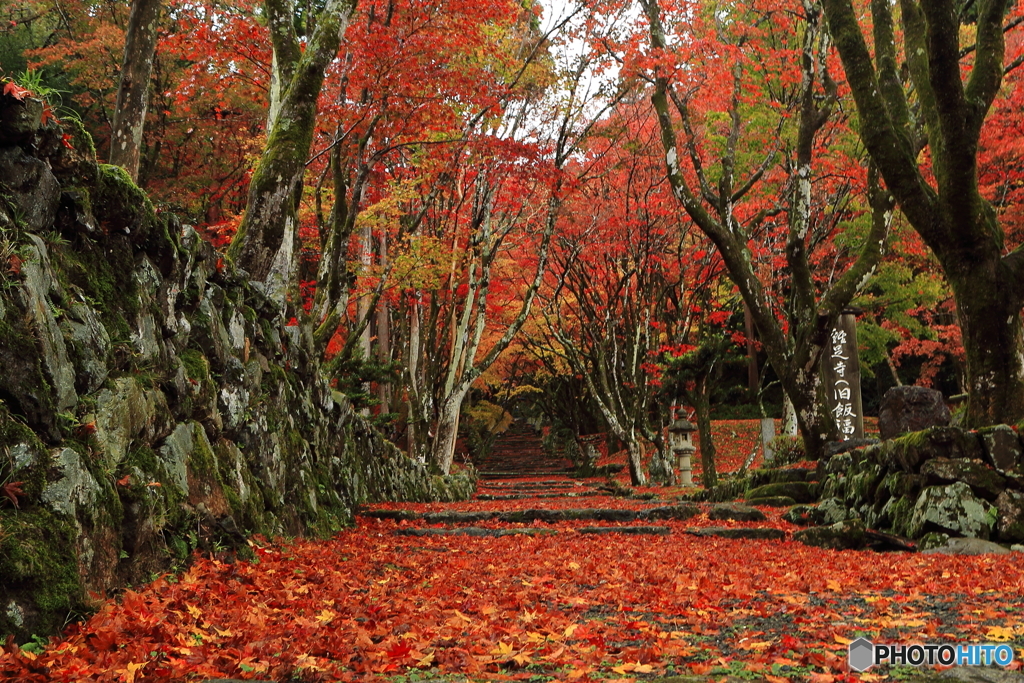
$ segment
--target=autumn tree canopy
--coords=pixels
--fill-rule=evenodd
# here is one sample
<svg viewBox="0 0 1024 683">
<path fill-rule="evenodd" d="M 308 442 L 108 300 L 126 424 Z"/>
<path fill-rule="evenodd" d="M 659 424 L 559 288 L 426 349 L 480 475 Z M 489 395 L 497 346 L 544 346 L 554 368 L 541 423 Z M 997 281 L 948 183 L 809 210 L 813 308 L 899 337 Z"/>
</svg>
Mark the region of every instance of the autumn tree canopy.
<svg viewBox="0 0 1024 683">
<path fill-rule="evenodd" d="M 696 0 L 571 2 L 549 8 L 530 1 L 336 0 L 312 5 L 284 0 L 228 0 L 210 5 L 163 0 L 62 3 L 35 0 L 4 11 L 2 74 L 50 94 L 56 115 L 80 118 L 105 158 L 126 169 L 167 210 L 181 213 L 223 251 L 223 268 L 258 282 L 343 389 L 415 458 L 452 468 L 465 402 L 503 382 L 572 387 L 587 424 L 614 434 L 629 453 L 635 482 L 666 452 L 664 426 L 689 393 L 669 396 L 660 381 L 676 360 L 719 334 L 732 354 L 750 347 L 792 401 L 808 452 L 818 455 L 836 430 L 822 403 L 818 367 L 826 332 L 849 303 L 863 305 L 868 364 L 897 383 L 964 377 L 973 425 L 1024 417 L 1024 370 L 1021 366 L 1021 117 L 1019 7 L 1003 0 L 966 3 L 871 2 L 871 32 L 853 0 L 718 3 Z M 755 325 L 752 340 L 737 322 L 746 307 Z"/>
</svg>

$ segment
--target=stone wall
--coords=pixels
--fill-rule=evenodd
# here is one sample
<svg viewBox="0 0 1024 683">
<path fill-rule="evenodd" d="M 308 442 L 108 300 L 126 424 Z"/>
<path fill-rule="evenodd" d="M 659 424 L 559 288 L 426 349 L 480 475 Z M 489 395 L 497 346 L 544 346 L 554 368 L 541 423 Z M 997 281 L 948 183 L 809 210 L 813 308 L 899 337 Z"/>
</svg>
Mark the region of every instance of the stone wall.
<svg viewBox="0 0 1024 683">
<path fill-rule="evenodd" d="M 158 210 L 120 168 L 98 164 L 88 135 L 74 124 L 40 127 L 41 102 L 0 97 L 0 635 L 12 633 L 20 640 L 53 631 L 94 607 L 95 597 L 144 580 L 187 559 L 193 550 L 245 552 L 248 535 L 328 534 L 352 522 L 355 506 L 369 501 L 449 499 L 468 496 L 475 485 L 470 476 L 436 477 L 385 440 L 323 379 L 307 325 L 286 325 L 281 311 L 254 288 L 226 274 L 217 253 L 190 228 Z"/>
<path fill-rule="evenodd" d="M 921 541 L 922 549 L 942 545 L 951 537 L 973 537 L 1009 544 L 1024 543 L 1024 449 L 1016 430 L 1004 424 L 975 431 L 946 426 L 934 427 L 836 456 L 822 464 L 821 501 L 817 507 L 825 523 L 857 518 L 869 527 Z"/>
</svg>

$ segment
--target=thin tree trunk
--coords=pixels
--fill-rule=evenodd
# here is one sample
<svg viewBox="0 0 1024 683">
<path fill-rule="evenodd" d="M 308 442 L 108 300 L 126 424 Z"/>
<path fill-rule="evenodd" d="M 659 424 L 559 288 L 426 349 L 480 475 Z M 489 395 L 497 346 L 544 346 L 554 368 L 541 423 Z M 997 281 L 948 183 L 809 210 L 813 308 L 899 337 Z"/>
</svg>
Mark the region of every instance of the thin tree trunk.
<svg viewBox="0 0 1024 683">
<path fill-rule="evenodd" d="M 391 361 L 390 322 L 390 309 L 386 299 L 382 297 L 378 302 L 376 307 L 377 353 L 378 361 L 383 365 Z M 378 398 L 380 402 L 380 410 L 381 414 L 390 412 L 391 394 L 391 386 L 387 381 L 381 381 L 378 387 Z M 381 268 L 386 270 L 388 263 L 387 231 L 382 229 L 379 241 L 379 257 Z"/>
<path fill-rule="evenodd" d="M 138 180 L 142 139 L 148 103 L 148 94 L 156 52 L 157 25 L 163 0 L 133 0 L 127 29 L 125 46 L 115 109 L 110 149 L 110 163 L 124 168 L 134 181 Z"/>
<path fill-rule="evenodd" d="M 709 489 L 717 486 L 718 480 L 716 465 L 716 452 L 711 429 L 710 402 L 710 394 L 708 386 L 708 377 L 698 379 L 698 385 L 694 391 L 694 405 L 700 442 L 700 453 L 702 470 L 701 481 L 704 488 Z"/>
</svg>

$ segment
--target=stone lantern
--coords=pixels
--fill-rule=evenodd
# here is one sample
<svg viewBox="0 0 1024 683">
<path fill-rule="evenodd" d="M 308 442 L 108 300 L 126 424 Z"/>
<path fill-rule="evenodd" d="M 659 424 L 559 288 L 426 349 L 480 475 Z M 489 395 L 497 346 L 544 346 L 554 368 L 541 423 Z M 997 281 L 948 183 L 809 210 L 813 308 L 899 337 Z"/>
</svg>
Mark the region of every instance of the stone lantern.
<svg viewBox="0 0 1024 683">
<path fill-rule="evenodd" d="M 691 459 L 697 448 L 692 443 L 691 435 L 696 429 L 692 423 L 682 418 L 677 418 L 668 428 L 671 447 L 678 461 L 678 467 L 680 471 L 680 483 L 684 486 L 693 486 Z"/>
</svg>

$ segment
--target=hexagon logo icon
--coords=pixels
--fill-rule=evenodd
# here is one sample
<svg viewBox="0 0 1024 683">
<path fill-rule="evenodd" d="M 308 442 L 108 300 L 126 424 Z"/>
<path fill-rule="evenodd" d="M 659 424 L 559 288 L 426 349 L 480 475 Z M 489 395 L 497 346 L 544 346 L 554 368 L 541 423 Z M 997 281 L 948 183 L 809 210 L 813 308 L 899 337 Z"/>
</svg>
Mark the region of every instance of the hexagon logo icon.
<svg viewBox="0 0 1024 683">
<path fill-rule="evenodd" d="M 863 672 L 870 668 L 874 662 L 874 647 L 872 642 L 862 637 L 854 641 L 849 644 L 848 657 L 849 665 L 851 669 L 857 672 Z"/>
</svg>

